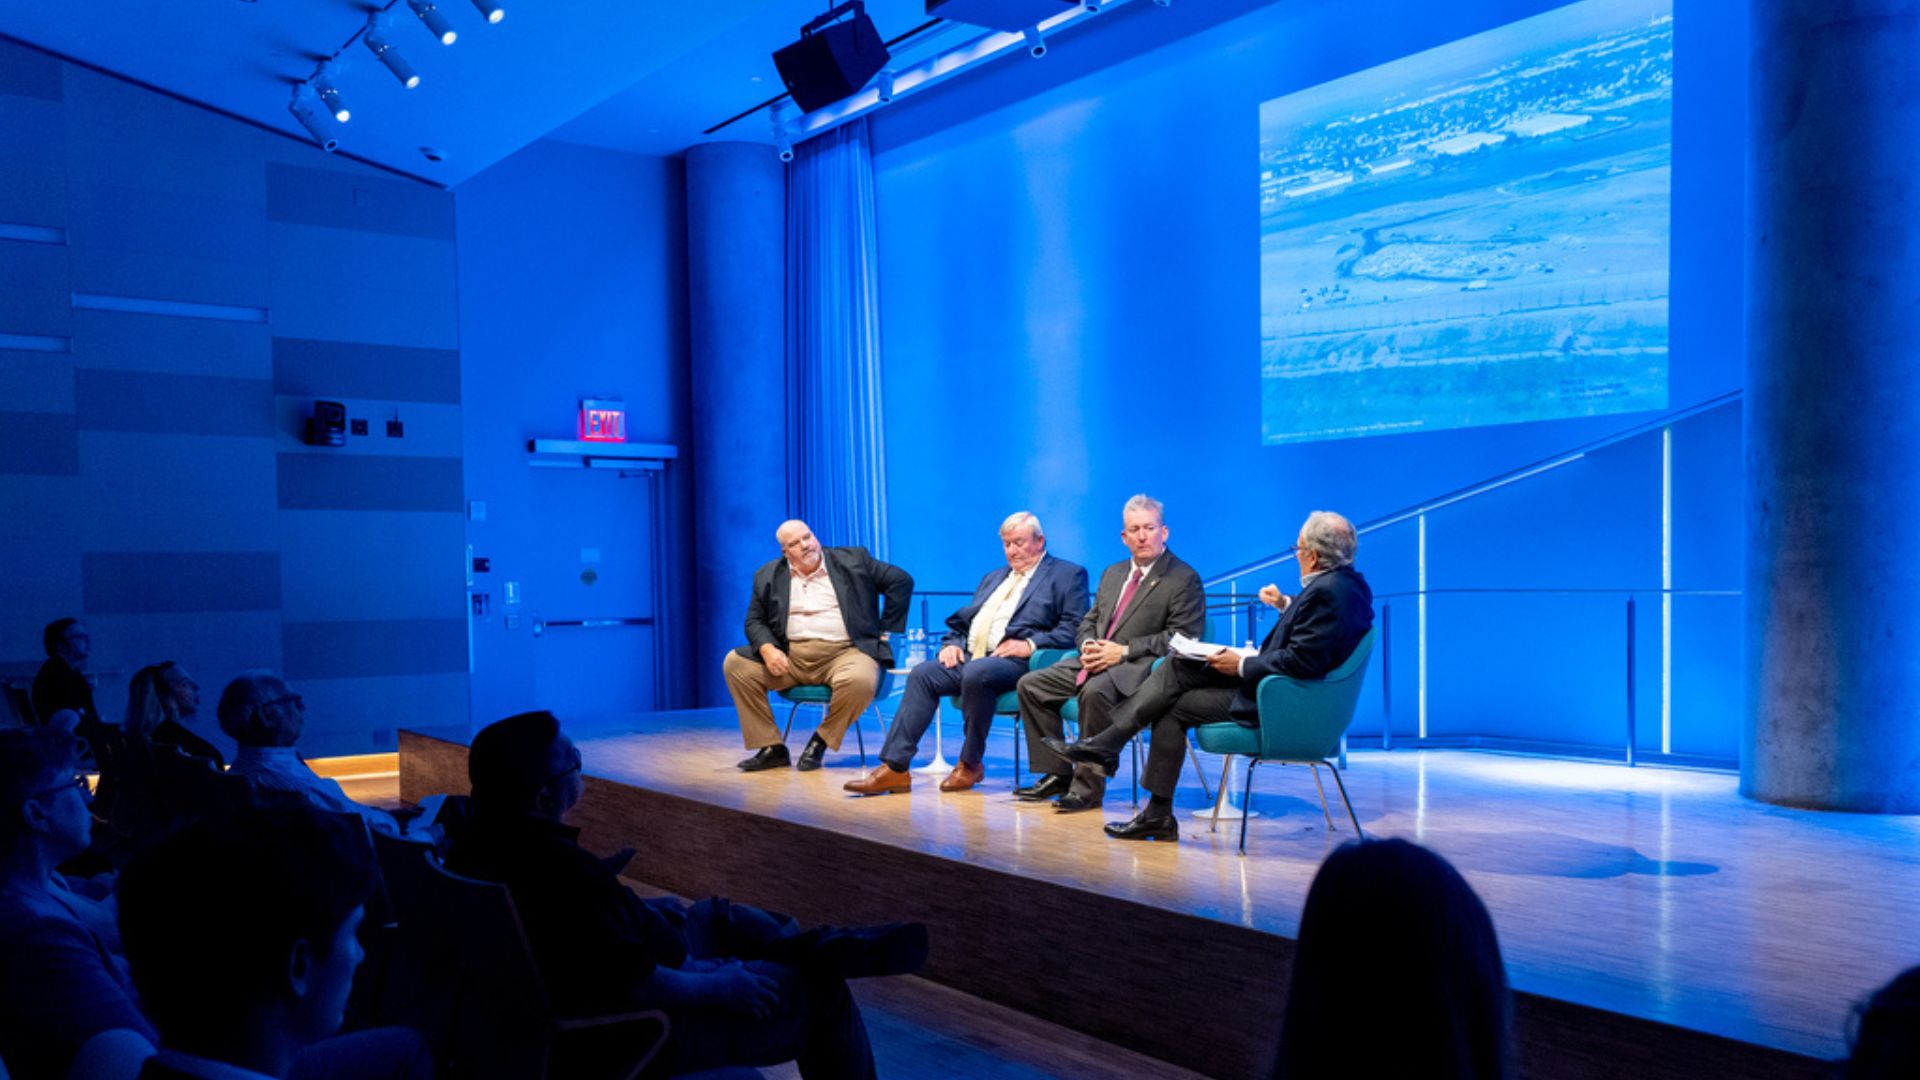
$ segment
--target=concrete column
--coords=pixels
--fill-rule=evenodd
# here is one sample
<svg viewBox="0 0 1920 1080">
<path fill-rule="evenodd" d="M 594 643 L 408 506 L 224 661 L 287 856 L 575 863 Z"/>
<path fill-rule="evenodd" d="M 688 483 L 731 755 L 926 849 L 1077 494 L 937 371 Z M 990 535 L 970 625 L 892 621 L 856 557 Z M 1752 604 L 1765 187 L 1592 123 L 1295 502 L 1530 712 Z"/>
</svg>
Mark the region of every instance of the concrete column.
<svg viewBox="0 0 1920 1080">
<path fill-rule="evenodd" d="M 788 513 L 788 417 L 785 327 L 785 168 L 769 145 L 746 143 L 709 143 L 690 148 L 687 155 L 688 242 L 694 535 L 694 641 L 699 703 L 704 706 L 729 702 L 720 673 L 725 651 L 745 643 L 743 624 L 753 569 L 779 553 L 772 534 Z"/>
<path fill-rule="evenodd" d="M 1785 805 L 1867 812 L 1920 812 L 1920 175 L 1920 0 L 1750 0 L 1754 35 L 1751 116 L 1749 365 L 1747 399 L 1747 706 L 1741 763 L 1743 793 Z"/>
</svg>

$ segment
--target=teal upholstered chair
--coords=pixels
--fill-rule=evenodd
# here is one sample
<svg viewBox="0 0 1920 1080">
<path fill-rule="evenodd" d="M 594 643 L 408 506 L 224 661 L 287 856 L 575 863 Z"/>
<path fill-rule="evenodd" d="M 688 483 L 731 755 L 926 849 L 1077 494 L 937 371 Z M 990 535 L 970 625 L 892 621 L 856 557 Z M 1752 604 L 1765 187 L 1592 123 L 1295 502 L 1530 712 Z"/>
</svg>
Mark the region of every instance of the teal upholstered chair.
<svg viewBox="0 0 1920 1080">
<path fill-rule="evenodd" d="M 783 732 L 783 742 L 789 737 L 798 708 L 802 705 L 818 705 L 824 713 L 831 701 L 832 689 L 825 685 L 803 684 L 778 691 L 779 696 L 792 705 Z M 884 729 L 884 719 L 878 711 L 878 703 L 886 699 L 891 691 L 892 672 L 882 667 L 872 706 L 867 711 L 879 719 Z M 856 717 L 852 725 L 856 737 L 862 769 L 866 766 L 863 731 L 860 722 L 861 717 Z"/>
<path fill-rule="evenodd" d="M 1306 764 L 1312 770 L 1330 831 L 1334 824 L 1317 769 L 1324 765 L 1333 774 L 1357 836 L 1364 837 L 1337 767 L 1327 759 L 1336 754 L 1353 719 L 1377 630 L 1368 630 L 1347 660 L 1322 680 L 1303 680 L 1278 675 L 1262 678 L 1257 691 L 1259 726 L 1253 729 L 1234 723 L 1207 724 L 1195 729 L 1201 749 L 1229 757 L 1237 755 L 1249 758 L 1243 805 L 1250 794 L 1254 769 L 1259 763 Z M 1220 802 L 1225 796 L 1224 768 L 1222 789 L 1215 803 L 1214 826 L 1217 830 Z M 1240 854 L 1245 855 L 1246 817 L 1241 817 Z"/>
</svg>

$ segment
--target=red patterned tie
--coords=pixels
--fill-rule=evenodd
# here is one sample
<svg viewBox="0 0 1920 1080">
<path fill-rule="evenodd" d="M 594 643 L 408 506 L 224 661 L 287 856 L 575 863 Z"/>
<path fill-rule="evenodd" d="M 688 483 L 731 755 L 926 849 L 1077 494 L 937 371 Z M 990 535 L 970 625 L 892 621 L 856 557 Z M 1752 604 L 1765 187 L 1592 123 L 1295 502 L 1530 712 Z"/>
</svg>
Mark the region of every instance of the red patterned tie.
<svg viewBox="0 0 1920 1080">
<path fill-rule="evenodd" d="M 1110 638 L 1126 612 L 1143 575 L 1141 570 L 1136 566 L 1132 570 L 1128 581 L 1119 599 L 1113 616 L 1106 631 L 1106 635 Z M 1076 677 L 1076 687 L 1083 685 L 1089 677 L 1089 672 L 1083 667 Z"/>
</svg>

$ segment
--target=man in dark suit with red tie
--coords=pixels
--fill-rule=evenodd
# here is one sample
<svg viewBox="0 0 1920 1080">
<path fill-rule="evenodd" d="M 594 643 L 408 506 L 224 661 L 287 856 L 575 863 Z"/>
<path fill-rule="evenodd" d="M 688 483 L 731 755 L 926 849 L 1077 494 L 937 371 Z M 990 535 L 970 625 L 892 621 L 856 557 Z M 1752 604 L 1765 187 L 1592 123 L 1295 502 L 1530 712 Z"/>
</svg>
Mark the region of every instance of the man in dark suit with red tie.
<svg viewBox="0 0 1920 1080">
<path fill-rule="evenodd" d="M 1128 500 L 1123 509 L 1123 538 L 1131 557 L 1108 567 L 1102 574 L 1093 609 L 1082 619 L 1076 633 L 1077 653 L 1022 678 L 1016 686 L 1035 771 L 1041 775 L 1035 784 L 1014 790 L 1015 797 L 1029 802 L 1060 798 L 1055 810 L 1072 813 L 1101 806 L 1106 776 L 1094 769 L 1077 770 L 1044 742 L 1064 735 L 1061 707 L 1077 696 L 1082 738 L 1106 730 L 1116 707 L 1145 683 L 1154 660 L 1164 654 L 1172 632 L 1201 635 L 1206 621 L 1204 592 L 1197 573 L 1165 547 L 1168 535 L 1161 503 L 1141 493 Z"/>
<path fill-rule="evenodd" d="M 1050 739 L 1050 749 L 1081 767 L 1111 775 L 1127 742 L 1142 729 L 1153 728 L 1150 753 L 1141 781 L 1151 794 L 1148 805 L 1130 821 L 1109 823 L 1105 831 L 1113 838 L 1176 840 L 1179 834 L 1171 803 L 1187 748 L 1186 729 L 1203 724 L 1233 721 L 1249 727 L 1259 725 L 1255 691 L 1263 677 L 1279 674 L 1299 679 L 1322 679 L 1348 659 L 1373 623 L 1372 594 L 1365 580 L 1352 566 L 1358 536 L 1346 518 L 1328 511 L 1314 511 L 1301 528 L 1295 548 L 1303 589 L 1291 599 L 1270 584 L 1261 590 L 1260 598 L 1284 613 L 1256 655 L 1244 656 L 1234 649 L 1222 649 L 1203 661 L 1176 657 L 1160 667 L 1113 714 L 1111 727 L 1072 743 Z"/>
</svg>

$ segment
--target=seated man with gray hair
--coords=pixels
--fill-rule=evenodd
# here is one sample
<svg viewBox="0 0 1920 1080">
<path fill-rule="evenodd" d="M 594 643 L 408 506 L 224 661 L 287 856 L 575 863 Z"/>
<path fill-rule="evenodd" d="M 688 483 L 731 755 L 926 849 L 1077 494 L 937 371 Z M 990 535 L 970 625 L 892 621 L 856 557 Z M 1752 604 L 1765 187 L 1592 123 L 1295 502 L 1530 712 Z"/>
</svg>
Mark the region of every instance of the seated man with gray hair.
<svg viewBox="0 0 1920 1080">
<path fill-rule="evenodd" d="M 227 684 L 216 707 L 220 729 L 239 744 L 229 774 L 247 778 L 257 789 L 293 793 L 318 809 L 361 816 L 372 829 L 391 835 L 402 835 L 404 830 L 390 813 L 350 800 L 337 781 L 319 776 L 308 766 L 295 747 L 305 727 L 304 698 L 269 671 L 243 673 Z"/>
<path fill-rule="evenodd" d="M 1015 512 L 1002 522 L 999 534 L 1006 562 L 981 578 L 970 602 L 948 617 L 946 634 L 936 657 L 918 664 L 912 671 L 880 757 L 882 763 L 864 777 L 844 784 L 845 790 L 865 796 L 911 789 L 909 768 L 925 729 L 937 717 L 942 697 L 958 695 L 964 724 L 964 740 L 955 768 L 938 786 L 948 792 L 969 790 L 984 778 L 983 757 L 999 696 L 1015 688 L 1036 648 L 1063 648 L 1073 645 L 1075 630 L 1088 608 L 1088 573 L 1083 567 L 1050 555 L 1039 519 L 1028 511 Z"/>
<path fill-rule="evenodd" d="M 1187 749 L 1187 728 L 1230 721 L 1249 727 L 1259 726 L 1256 690 L 1262 678 L 1278 674 L 1300 679 L 1322 679 L 1347 660 L 1374 622 L 1370 586 L 1352 565 L 1358 538 L 1349 520 L 1329 511 L 1313 511 L 1300 530 L 1295 550 L 1303 588 L 1291 598 L 1270 584 L 1262 588 L 1259 599 L 1284 613 L 1255 656 L 1244 656 L 1232 649 L 1222 649 L 1204 661 L 1174 657 L 1154 671 L 1140 689 L 1114 709 L 1110 728 L 1074 743 L 1048 738 L 1047 745 L 1068 760 L 1113 774 L 1120 752 L 1134 735 L 1150 726 L 1154 730 L 1142 782 L 1151 794 L 1148 805 L 1130 821 L 1109 823 L 1104 830 L 1112 838 L 1178 840 L 1178 827 L 1170 806 Z"/>
</svg>

